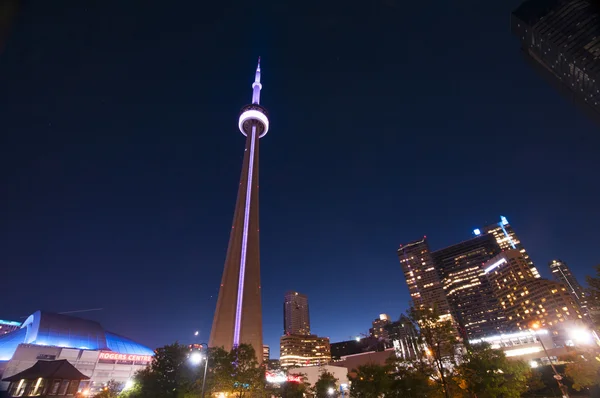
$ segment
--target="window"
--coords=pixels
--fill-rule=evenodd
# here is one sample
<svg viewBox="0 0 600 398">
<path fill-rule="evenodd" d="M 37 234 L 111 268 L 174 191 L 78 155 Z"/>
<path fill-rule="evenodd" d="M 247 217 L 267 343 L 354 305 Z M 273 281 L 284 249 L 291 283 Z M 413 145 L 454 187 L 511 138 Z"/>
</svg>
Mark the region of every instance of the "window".
<svg viewBox="0 0 600 398">
<path fill-rule="evenodd" d="M 57 395 L 65 395 L 70 382 L 69 380 L 62 380 L 59 390 Z"/>
<path fill-rule="evenodd" d="M 16 382 L 11 383 L 10 391 L 9 394 L 10 396 L 19 397 L 23 395 L 28 383 L 24 380 L 20 380 L 17 384 Z"/>
<path fill-rule="evenodd" d="M 80 381 L 76 380 L 72 380 L 74 381 L 71 381 L 67 390 L 67 395 L 73 395 L 73 396 L 77 394 L 79 387 Z"/>
</svg>

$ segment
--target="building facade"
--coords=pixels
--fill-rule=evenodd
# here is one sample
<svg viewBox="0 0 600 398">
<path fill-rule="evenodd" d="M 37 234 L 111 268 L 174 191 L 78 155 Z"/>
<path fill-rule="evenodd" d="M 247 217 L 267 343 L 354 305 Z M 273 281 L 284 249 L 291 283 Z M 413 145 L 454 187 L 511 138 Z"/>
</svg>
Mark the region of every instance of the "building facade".
<svg viewBox="0 0 600 398">
<path fill-rule="evenodd" d="M 528 261 L 519 250 L 513 249 L 504 252 L 494 257 L 483 265 L 484 270 L 503 309 L 506 317 L 506 325 L 511 327 L 512 331 L 528 330 L 534 327 L 541 327 L 559 332 L 568 325 L 582 322 L 582 315 L 579 306 L 571 296 L 563 284 L 536 277 L 532 272 Z"/>
<path fill-rule="evenodd" d="M 263 347 L 260 269 L 259 238 L 259 140 L 269 131 L 269 122 L 266 109 L 260 106 L 261 73 L 260 58 L 252 87 L 253 91 L 252 103 L 242 108 L 238 124 L 240 131 L 247 138 L 238 193 L 226 257 L 209 343 L 210 347 L 222 347 L 229 351 L 235 346 L 244 343 L 252 345 L 257 354 L 261 352 Z M 259 362 L 262 361 L 262 355 L 257 355 Z"/>
<path fill-rule="evenodd" d="M 283 335 L 280 340 L 280 364 L 283 368 L 321 365 L 325 365 L 331 361 L 330 340 L 326 337 L 321 337 L 314 335 Z"/>
<path fill-rule="evenodd" d="M 379 318 L 375 319 L 372 323 L 372 328 L 369 329 L 369 333 L 371 337 L 373 337 L 377 339 L 388 340 L 388 335 L 387 331 L 385 327 L 387 325 L 391 322 L 387 314 L 380 314 Z"/>
<path fill-rule="evenodd" d="M 402 314 L 399 320 L 386 325 L 386 329 L 390 340 L 391 341 L 397 357 L 406 360 L 417 358 L 419 354 L 422 350 L 419 348 L 417 332 L 411 320 Z"/>
<path fill-rule="evenodd" d="M 405 245 L 401 245 L 398 251 L 399 260 L 409 289 L 411 300 L 415 308 L 432 308 L 436 307 L 441 315 L 450 315 L 450 308 L 443 287 L 440 276 L 433 260 L 426 237 L 422 239 Z"/>
<path fill-rule="evenodd" d="M 154 354 L 153 350 L 132 340 L 105 330 L 97 322 L 71 316 L 38 311 L 26 319 L 20 329 L 0 336 L 0 368 L 1 378 L 9 377 L 31 367 L 39 360 L 66 360 L 91 379 L 80 386 L 80 390 L 99 391 L 110 379 L 122 383 L 130 381 L 136 372 L 146 367 L 151 361 Z M 0 383 L 0 392 L 8 387 L 7 383 Z"/>
<path fill-rule="evenodd" d="M 575 299 L 582 309 L 584 316 L 589 316 L 588 306 L 588 302 L 585 291 L 577 280 L 575 276 L 565 262 L 561 260 L 552 260 L 549 264 L 550 271 L 554 280 L 563 284 L 566 286 L 569 293 Z"/>
<path fill-rule="evenodd" d="M 20 329 L 21 325 L 21 322 L 2 320 L 0 318 L 0 335 L 6 334 L 16 330 Z"/>
<path fill-rule="evenodd" d="M 263 345 L 262 357 L 264 363 L 268 363 L 270 359 L 270 346 L 267 345 Z"/>
<path fill-rule="evenodd" d="M 499 303 L 492 291 L 491 286 L 484 273 L 481 264 L 501 252 L 495 238 L 492 234 L 483 234 L 474 238 L 432 253 L 432 256 L 441 276 L 443 285 L 451 310 L 454 319 L 457 323 L 463 338 L 475 338 L 498 333 L 502 330 L 502 324 L 504 317 Z"/>
<path fill-rule="evenodd" d="M 597 1 L 591 0 L 529 0 L 524 2 L 512 13 L 511 30 L 520 40 L 522 52 L 527 60 L 539 74 L 567 98 L 573 101 L 591 117 L 595 122 L 600 123 L 600 7 Z"/>
<path fill-rule="evenodd" d="M 310 335 L 310 320 L 308 300 L 306 295 L 293 291 L 285 292 L 283 308 L 284 330 L 284 334 Z"/>
</svg>

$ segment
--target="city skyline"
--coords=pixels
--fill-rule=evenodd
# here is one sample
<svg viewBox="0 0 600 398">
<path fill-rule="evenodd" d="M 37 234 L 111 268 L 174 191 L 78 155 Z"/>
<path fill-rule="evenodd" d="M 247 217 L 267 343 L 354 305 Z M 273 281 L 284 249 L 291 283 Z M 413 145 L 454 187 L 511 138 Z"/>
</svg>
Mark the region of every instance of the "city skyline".
<svg viewBox="0 0 600 398">
<path fill-rule="evenodd" d="M 366 332 L 380 312 L 394 320 L 408 308 L 408 293 L 396 251 L 399 245 L 427 234 L 432 251 L 472 238 L 471 230 L 496 222 L 500 213 L 509 219 L 543 277 L 549 277 L 548 262 L 558 257 L 566 262 L 581 283 L 600 260 L 593 243 L 599 219 L 600 186 L 592 183 L 600 166 L 598 128 L 535 73 L 520 55 L 520 40 L 511 34 L 507 20 L 520 1 L 462 7 L 389 1 L 304 4 L 273 2 L 257 5 L 242 2 L 187 5 L 185 11 L 150 0 L 141 11 L 132 4 L 87 3 L 61 7 L 45 2 L 23 2 L 2 51 L 0 108 L 3 132 L 0 246 L 4 298 L 13 298 L 0 318 L 17 321 L 40 308 L 55 312 L 105 308 L 85 315 L 150 347 L 176 342 L 208 342 L 227 248 L 244 147 L 237 124 L 239 106 L 247 103 L 256 57 L 261 54 L 273 133 L 261 141 L 260 228 L 264 342 L 277 358 L 282 322 L 281 299 L 287 290 L 301 291 L 311 299 L 311 332 L 337 342 Z M 440 49 L 440 36 L 449 44 Z"/>
</svg>

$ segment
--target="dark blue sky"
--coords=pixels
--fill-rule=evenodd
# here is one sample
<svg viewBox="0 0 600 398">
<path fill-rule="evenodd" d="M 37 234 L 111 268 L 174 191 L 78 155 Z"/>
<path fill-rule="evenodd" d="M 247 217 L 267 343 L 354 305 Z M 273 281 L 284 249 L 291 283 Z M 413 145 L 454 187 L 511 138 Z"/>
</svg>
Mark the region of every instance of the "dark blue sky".
<svg viewBox="0 0 600 398">
<path fill-rule="evenodd" d="M 261 242 L 265 341 L 278 355 L 278 339 L 282 331 L 282 297 L 289 288 L 309 295 L 313 332 L 338 341 L 365 331 L 381 311 L 396 317 L 407 308 L 408 294 L 396 255 L 398 245 L 427 234 L 433 250 L 469 238 L 472 229 L 506 215 L 543 274 L 547 276 L 547 261 L 558 256 L 570 264 L 581 279 L 598 262 L 600 140 L 596 126 L 534 73 L 520 56 L 518 40 L 509 33 L 509 16 L 519 1 L 404 2 L 397 0 L 279 2 L 226 0 L 213 2 L 171 1 L 22 2 L 0 62 L 0 209 L 1 319 L 17 319 L 38 309 L 63 311 L 102 307 L 104 311 L 81 314 L 101 321 L 107 328 L 153 346 L 190 339 L 194 330 L 200 329 L 200 340 L 208 340 L 233 212 L 245 140 L 236 127 L 239 108 L 249 101 L 256 57 L 263 56 L 263 102 L 271 114 L 271 129 L 261 144 Z"/>
</svg>

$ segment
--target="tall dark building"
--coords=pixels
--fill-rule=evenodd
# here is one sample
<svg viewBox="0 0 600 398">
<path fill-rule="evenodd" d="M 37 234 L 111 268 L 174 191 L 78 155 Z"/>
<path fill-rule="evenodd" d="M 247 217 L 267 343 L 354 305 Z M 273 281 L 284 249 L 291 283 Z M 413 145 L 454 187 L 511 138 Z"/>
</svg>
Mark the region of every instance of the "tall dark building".
<svg viewBox="0 0 600 398">
<path fill-rule="evenodd" d="M 548 264 L 553 277 L 556 281 L 562 283 L 566 286 L 569 293 L 582 308 L 584 315 L 588 316 L 588 311 L 587 298 L 584 290 L 575 277 L 566 263 L 561 260 L 553 260 Z"/>
<path fill-rule="evenodd" d="M 293 291 L 287 291 L 284 297 L 283 313 L 284 325 L 284 334 L 287 335 L 291 334 L 298 335 L 310 335 L 310 321 L 308 299 L 306 295 Z"/>
<path fill-rule="evenodd" d="M 493 293 L 491 285 L 487 279 L 481 264 L 503 251 L 498 245 L 493 234 L 484 234 L 471 239 L 434 252 L 432 256 L 441 276 L 444 288 L 451 310 L 453 317 L 459 326 L 462 336 L 471 339 L 497 334 L 502 331 L 504 316 L 499 302 Z"/>
<path fill-rule="evenodd" d="M 438 271 L 435 266 L 426 238 L 425 236 L 423 239 L 409 243 L 405 245 L 401 245 L 398 251 L 399 260 L 408 286 L 411 299 L 415 308 L 430 308 L 437 307 L 441 315 L 450 315 L 450 310 L 449 306 Z"/>
<path fill-rule="evenodd" d="M 260 106 L 261 73 L 260 58 L 252 87 L 253 91 L 252 103 L 243 107 L 240 113 L 238 124 L 240 131 L 246 138 L 246 142 L 236 204 L 225 262 L 209 343 L 210 347 L 224 347 L 227 351 L 243 343 L 252 345 L 257 355 L 257 359 L 262 363 L 263 337 L 260 274 L 259 231 L 259 198 L 258 194 L 259 184 L 259 140 L 268 132 L 269 122 L 266 109 Z"/>
<path fill-rule="evenodd" d="M 512 32 L 520 39 L 524 56 L 534 68 L 564 95 L 576 103 L 597 122 L 600 123 L 600 9 L 598 0 L 528 0 L 521 4 L 512 14 L 511 23 Z"/>
</svg>

